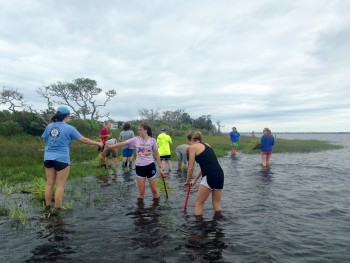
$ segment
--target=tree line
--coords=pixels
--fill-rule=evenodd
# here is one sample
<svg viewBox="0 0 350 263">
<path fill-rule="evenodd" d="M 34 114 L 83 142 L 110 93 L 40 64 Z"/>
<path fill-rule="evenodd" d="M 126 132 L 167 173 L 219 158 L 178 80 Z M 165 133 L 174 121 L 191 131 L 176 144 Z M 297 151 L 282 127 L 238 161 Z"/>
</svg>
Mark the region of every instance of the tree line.
<svg viewBox="0 0 350 263">
<path fill-rule="evenodd" d="M 51 116 L 55 113 L 55 109 L 57 105 L 63 105 L 68 107 L 71 111 L 71 124 L 75 126 L 84 134 L 88 135 L 97 132 L 101 128 L 102 122 L 102 118 L 106 119 L 116 124 L 120 127 L 123 122 L 113 120 L 108 113 L 102 114 L 101 109 L 107 105 L 117 94 L 116 90 L 112 89 L 103 93 L 102 89 L 97 86 L 97 81 L 87 78 L 79 78 L 69 82 L 57 82 L 34 91 L 47 102 L 47 109 L 39 111 L 25 101 L 23 94 L 17 90 L 4 87 L 0 94 L 0 104 L 6 106 L 7 110 L 0 111 L 0 135 L 5 136 L 9 136 L 21 134 L 26 134 L 36 136 L 41 135 L 43 130 L 50 121 Z M 217 127 L 213 124 L 212 115 L 203 115 L 197 118 L 193 118 L 183 109 L 178 109 L 174 111 L 161 111 L 158 109 L 141 108 L 137 110 L 141 119 L 128 121 L 136 126 L 141 122 L 146 122 L 155 129 L 162 127 L 166 127 L 174 133 L 178 133 L 182 134 L 190 130 L 202 130 L 211 133 L 221 133 L 220 129 L 221 127 L 220 121 L 216 121 Z"/>
</svg>

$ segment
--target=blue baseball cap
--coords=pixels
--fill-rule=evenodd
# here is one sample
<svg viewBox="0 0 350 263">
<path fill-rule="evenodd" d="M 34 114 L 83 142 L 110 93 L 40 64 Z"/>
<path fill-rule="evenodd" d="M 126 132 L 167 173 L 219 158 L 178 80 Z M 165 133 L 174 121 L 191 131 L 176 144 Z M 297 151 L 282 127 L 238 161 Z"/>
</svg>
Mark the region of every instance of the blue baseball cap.
<svg viewBox="0 0 350 263">
<path fill-rule="evenodd" d="M 70 112 L 68 108 L 63 106 L 62 106 L 58 108 L 57 109 L 56 114 L 67 115 L 65 114 L 70 114 Z"/>
<path fill-rule="evenodd" d="M 166 132 L 168 130 L 165 128 L 161 128 L 161 131 Z"/>
</svg>

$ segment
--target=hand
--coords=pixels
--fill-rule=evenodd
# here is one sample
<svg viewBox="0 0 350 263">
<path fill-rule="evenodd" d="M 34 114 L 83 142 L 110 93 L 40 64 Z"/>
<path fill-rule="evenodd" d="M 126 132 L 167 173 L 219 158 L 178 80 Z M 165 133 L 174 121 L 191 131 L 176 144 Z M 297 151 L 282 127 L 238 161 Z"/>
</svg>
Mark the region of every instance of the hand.
<svg viewBox="0 0 350 263">
<path fill-rule="evenodd" d="M 192 187 L 195 183 L 195 180 L 194 179 L 189 182 L 186 181 L 184 185 L 188 187 L 188 186 Z"/>
</svg>

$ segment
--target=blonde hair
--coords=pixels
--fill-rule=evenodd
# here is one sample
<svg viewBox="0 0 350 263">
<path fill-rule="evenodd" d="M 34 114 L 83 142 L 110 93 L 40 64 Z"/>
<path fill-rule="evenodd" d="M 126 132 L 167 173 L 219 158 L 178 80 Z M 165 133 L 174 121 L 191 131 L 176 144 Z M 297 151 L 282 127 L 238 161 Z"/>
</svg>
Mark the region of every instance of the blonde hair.
<svg viewBox="0 0 350 263">
<path fill-rule="evenodd" d="M 266 135 L 268 136 L 272 136 L 272 133 L 270 129 L 268 128 L 264 128 L 264 131 L 266 131 Z"/>
<path fill-rule="evenodd" d="M 202 136 L 201 132 L 192 132 L 188 135 L 188 139 L 191 140 L 202 142 L 203 140 L 203 134 Z"/>
</svg>

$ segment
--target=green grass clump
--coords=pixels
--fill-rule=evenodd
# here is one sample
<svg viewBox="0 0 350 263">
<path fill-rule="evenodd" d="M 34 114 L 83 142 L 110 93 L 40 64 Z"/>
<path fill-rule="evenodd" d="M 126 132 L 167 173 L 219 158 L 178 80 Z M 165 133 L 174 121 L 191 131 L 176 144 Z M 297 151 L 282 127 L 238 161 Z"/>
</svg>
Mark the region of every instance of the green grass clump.
<svg viewBox="0 0 350 263">
<path fill-rule="evenodd" d="M 6 206 L 0 206 L 0 216 L 9 216 L 10 214 L 10 209 Z"/>
</svg>

